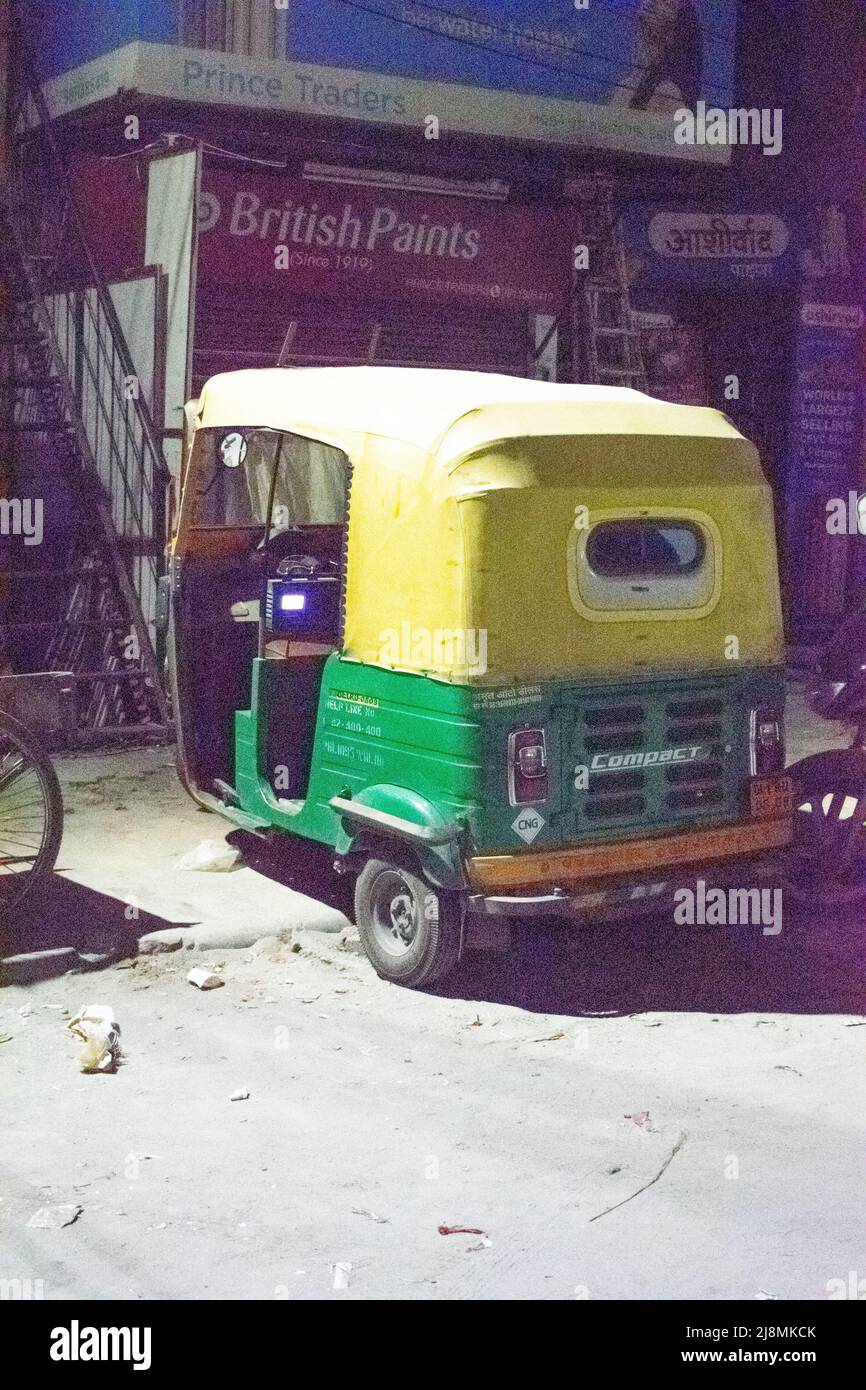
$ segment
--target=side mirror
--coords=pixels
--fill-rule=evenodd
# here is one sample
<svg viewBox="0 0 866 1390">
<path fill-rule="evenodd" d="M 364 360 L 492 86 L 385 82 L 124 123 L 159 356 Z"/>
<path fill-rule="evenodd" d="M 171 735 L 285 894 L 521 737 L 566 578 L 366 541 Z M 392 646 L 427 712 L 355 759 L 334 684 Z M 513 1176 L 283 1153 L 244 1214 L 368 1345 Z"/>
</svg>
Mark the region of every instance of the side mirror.
<svg viewBox="0 0 866 1390">
<path fill-rule="evenodd" d="M 223 437 L 220 443 L 219 450 L 221 459 L 224 466 L 232 469 L 240 467 L 247 455 L 247 443 L 245 437 L 240 432 L 231 432 Z"/>
</svg>

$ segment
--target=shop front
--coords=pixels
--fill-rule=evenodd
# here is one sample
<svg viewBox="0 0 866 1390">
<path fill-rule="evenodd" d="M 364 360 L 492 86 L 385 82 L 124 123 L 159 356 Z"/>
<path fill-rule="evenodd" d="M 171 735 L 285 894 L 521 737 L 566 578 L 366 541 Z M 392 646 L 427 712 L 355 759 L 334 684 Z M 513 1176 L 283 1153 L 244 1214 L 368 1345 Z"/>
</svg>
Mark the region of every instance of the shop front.
<svg viewBox="0 0 866 1390">
<path fill-rule="evenodd" d="M 787 370 L 783 361 L 782 335 L 786 321 L 793 321 L 793 300 L 798 267 L 797 222 L 787 213 L 742 205 L 676 206 L 636 203 L 627 209 L 623 221 L 629 289 L 650 393 L 664 399 L 691 404 L 709 404 L 725 410 L 745 432 L 772 451 L 772 426 L 783 411 Z"/>
<path fill-rule="evenodd" d="M 639 332 L 648 391 L 657 397 L 721 408 L 758 447 L 775 494 L 778 535 L 784 566 L 784 591 L 789 633 L 795 640 L 814 641 L 826 636 L 843 616 L 858 580 L 857 526 L 842 503 L 861 476 L 863 315 L 857 281 L 857 215 L 854 209 L 831 204 L 809 219 L 780 208 L 770 211 L 741 203 L 710 208 L 634 205 L 623 218 L 634 325 Z"/>
<path fill-rule="evenodd" d="M 206 159 L 201 175 L 192 371 L 194 389 L 215 372 L 257 365 L 321 365 L 368 362 L 505 371 L 522 376 L 532 372 L 539 317 L 554 318 L 562 313 L 571 290 L 568 221 L 556 210 L 451 194 L 431 194 L 322 178 L 294 178 L 242 168 L 223 169 Z"/>
</svg>

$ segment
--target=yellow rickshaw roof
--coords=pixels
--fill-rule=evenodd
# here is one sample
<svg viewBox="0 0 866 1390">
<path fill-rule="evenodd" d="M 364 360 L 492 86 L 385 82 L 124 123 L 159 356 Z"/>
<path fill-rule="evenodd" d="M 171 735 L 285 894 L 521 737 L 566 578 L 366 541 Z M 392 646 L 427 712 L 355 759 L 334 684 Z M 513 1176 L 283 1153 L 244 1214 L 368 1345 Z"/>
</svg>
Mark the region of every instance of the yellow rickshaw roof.
<svg viewBox="0 0 866 1390">
<path fill-rule="evenodd" d="M 639 434 L 726 438 L 742 437 L 723 413 L 708 408 L 670 404 L 629 388 L 588 385 L 556 384 L 498 374 L 467 371 L 376 366 L 253 369 L 218 375 L 207 381 L 198 404 L 198 423 L 206 429 L 236 426 L 276 428 L 325 440 L 351 451 L 353 442 L 364 436 L 398 439 L 436 457 L 443 465 L 489 442 L 517 437 L 586 434 Z"/>
</svg>

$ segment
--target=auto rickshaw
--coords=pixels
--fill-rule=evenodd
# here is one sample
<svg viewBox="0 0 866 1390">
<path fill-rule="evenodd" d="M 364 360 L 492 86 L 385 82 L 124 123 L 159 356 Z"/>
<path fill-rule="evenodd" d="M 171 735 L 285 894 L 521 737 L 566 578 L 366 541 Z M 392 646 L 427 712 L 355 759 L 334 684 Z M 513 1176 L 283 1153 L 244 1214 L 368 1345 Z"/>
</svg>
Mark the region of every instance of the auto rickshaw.
<svg viewBox="0 0 866 1390">
<path fill-rule="evenodd" d="M 755 449 L 719 411 L 663 403 L 631 389 L 558 385 L 482 373 L 376 367 L 245 370 L 213 377 L 190 412 L 194 422 L 165 591 L 180 776 L 195 800 L 248 830 L 301 836 L 332 848 L 337 869 L 354 874 L 357 923 L 366 952 L 381 977 L 413 987 L 430 983 L 456 966 L 467 934 L 500 913 L 521 920 L 539 914 L 596 921 L 647 908 L 697 876 L 752 884 L 774 871 L 792 835 L 792 787 L 784 772 L 783 641 L 771 496 Z"/>
</svg>

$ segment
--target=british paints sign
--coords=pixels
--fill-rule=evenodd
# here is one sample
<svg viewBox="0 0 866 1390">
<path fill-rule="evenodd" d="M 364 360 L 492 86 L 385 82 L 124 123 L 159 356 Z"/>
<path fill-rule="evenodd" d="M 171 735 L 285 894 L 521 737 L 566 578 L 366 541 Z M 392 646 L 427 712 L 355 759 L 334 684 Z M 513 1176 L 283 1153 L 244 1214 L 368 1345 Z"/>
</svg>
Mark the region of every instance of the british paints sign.
<svg viewBox="0 0 866 1390">
<path fill-rule="evenodd" d="M 531 311 L 558 311 L 568 293 L 570 277 L 570 241 L 565 223 L 553 212 L 501 203 L 307 181 L 292 181 L 269 175 L 241 176 L 205 169 L 199 211 L 199 281 L 204 284 L 246 284 L 280 293 L 297 293 L 335 297 L 419 298 L 433 301 L 486 303 Z"/>
</svg>

